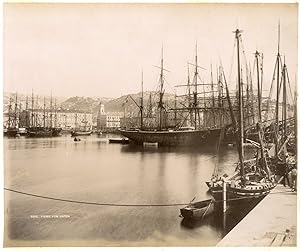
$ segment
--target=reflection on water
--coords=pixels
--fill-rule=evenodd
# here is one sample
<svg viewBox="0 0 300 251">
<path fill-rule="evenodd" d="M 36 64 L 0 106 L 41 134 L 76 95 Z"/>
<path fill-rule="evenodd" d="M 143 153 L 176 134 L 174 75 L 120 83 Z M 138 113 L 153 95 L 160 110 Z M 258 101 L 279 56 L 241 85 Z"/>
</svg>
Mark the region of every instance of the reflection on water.
<svg viewBox="0 0 300 251">
<path fill-rule="evenodd" d="M 162 147 L 109 144 L 107 139 L 114 136 L 105 134 L 100 136 L 81 137 L 81 142 L 74 142 L 70 136 L 64 136 L 56 138 L 33 139 L 20 137 L 16 139 L 4 139 L 5 179 L 5 186 L 14 189 L 37 194 L 68 199 L 104 203 L 133 204 L 162 204 L 186 203 L 195 197 L 197 201 L 211 197 L 204 182 L 210 179 L 217 162 L 221 172 L 231 173 L 235 168 L 233 163 L 237 161 L 237 154 L 234 148 L 223 148 L 217 156 L 214 148 L 201 149 L 191 148 Z M 214 214 L 202 221 L 186 221 L 179 217 L 180 206 L 168 207 L 111 207 L 75 204 L 63 202 L 46 200 L 5 192 L 6 218 L 6 233 L 11 240 L 53 240 L 72 241 L 72 246 L 103 245 L 111 245 L 168 246 L 172 245 L 185 246 L 210 246 L 216 244 L 244 215 L 245 209 L 240 209 L 235 212 L 229 210 L 226 215 L 226 225 L 223 214 Z M 67 215 L 69 218 L 43 218 L 42 215 Z M 85 239 L 92 242 L 83 242 Z"/>
</svg>

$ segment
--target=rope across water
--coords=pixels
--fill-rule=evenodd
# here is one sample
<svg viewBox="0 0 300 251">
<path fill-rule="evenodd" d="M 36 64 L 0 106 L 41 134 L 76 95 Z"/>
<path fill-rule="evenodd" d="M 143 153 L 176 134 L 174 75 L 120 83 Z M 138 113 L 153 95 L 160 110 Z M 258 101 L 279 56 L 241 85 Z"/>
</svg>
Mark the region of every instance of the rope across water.
<svg viewBox="0 0 300 251">
<path fill-rule="evenodd" d="M 183 203 L 179 203 L 159 204 L 129 204 L 109 203 L 105 203 L 95 202 L 83 201 L 67 199 L 60 198 L 29 193 L 16 190 L 8 188 L 4 188 L 5 191 L 11 192 L 28 196 L 45 199 L 50 200 L 65 202 L 81 204 L 92 205 L 101 206 L 122 207 L 164 207 L 185 206 L 191 203 L 189 202 Z M 226 201 L 231 201 L 247 199 L 252 198 L 258 198 L 258 196 L 249 196 L 246 198 L 243 197 L 239 198 L 229 199 Z M 275 194 L 284 193 L 289 194 L 289 192 L 271 192 L 268 194 Z M 217 202 L 222 202 L 222 200 L 217 200 L 219 201 L 214 201 Z"/>
</svg>

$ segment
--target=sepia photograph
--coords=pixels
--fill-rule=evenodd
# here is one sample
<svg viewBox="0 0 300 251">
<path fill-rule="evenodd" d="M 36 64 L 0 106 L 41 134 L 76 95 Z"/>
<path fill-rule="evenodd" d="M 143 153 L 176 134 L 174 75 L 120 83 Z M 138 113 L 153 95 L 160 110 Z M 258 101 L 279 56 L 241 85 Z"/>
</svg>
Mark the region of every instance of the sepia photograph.
<svg viewBox="0 0 300 251">
<path fill-rule="evenodd" d="M 3 133 L 3 206 L 4 222 L 3 247 L 269 247 L 297 247 L 297 106 L 298 42 L 298 3 L 117 3 L 69 3 L 8 1 L 3 4 Z"/>
</svg>

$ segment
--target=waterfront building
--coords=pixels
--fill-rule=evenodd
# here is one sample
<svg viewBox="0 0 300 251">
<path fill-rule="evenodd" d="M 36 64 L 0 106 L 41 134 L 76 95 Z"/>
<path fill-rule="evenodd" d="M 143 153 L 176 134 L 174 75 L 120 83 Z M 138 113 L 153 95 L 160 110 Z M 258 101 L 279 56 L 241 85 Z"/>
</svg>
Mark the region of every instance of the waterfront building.
<svg viewBox="0 0 300 251">
<path fill-rule="evenodd" d="M 73 129 L 78 126 L 85 121 L 88 126 L 92 126 L 93 122 L 92 113 L 87 113 L 82 111 L 66 110 L 59 108 L 56 112 L 48 109 L 45 110 L 41 109 L 37 109 L 25 111 L 25 110 L 20 113 L 20 123 L 28 127 L 33 125 L 36 126 L 43 126 L 44 116 L 46 123 L 45 122 L 46 127 L 59 127 L 65 129 Z"/>
<path fill-rule="evenodd" d="M 100 106 L 97 117 L 97 129 L 100 130 L 114 130 L 120 128 L 120 120 L 123 115 L 123 113 L 121 112 L 105 112 L 104 105 L 105 104 L 100 103 Z"/>
</svg>

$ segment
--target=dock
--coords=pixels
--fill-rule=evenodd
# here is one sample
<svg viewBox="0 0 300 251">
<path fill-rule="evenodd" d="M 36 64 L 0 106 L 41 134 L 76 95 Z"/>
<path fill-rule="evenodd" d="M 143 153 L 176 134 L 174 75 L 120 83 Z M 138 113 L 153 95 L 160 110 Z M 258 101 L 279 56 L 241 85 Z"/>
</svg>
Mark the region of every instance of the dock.
<svg viewBox="0 0 300 251">
<path fill-rule="evenodd" d="M 296 231 L 297 217 L 297 193 L 291 191 L 291 189 L 280 184 L 276 187 L 243 219 L 216 245 L 219 247 L 243 247 L 277 247 L 281 246 L 290 247 L 296 247 L 297 243 L 297 235 Z"/>
</svg>

